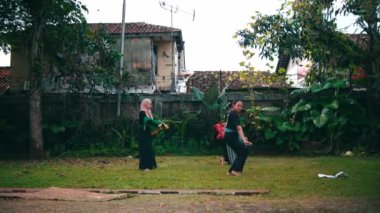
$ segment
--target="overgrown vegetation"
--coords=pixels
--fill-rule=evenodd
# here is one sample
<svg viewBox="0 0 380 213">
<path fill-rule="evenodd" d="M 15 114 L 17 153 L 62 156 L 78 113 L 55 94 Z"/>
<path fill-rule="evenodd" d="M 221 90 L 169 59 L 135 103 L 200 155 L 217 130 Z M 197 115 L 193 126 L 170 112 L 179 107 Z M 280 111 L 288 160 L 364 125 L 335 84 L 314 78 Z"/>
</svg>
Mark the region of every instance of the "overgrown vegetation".
<svg viewBox="0 0 380 213">
<path fill-rule="evenodd" d="M 380 131 L 380 126 L 378 121 L 376 125 L 371 124 L 365 112 L 365 107 L 362 103 L 363 100 L 355 92 L 349 91 L 346 87 L 347 82 L 343 80 L 337 81 L 329 81 L 324 84 L 316 84 L 310 87 L 294 90 L 291 94 L 288 105 L 284 107 L 264 107 L 256 106 L 248 110 L 250 114 L 250 126 L 254 131 L 259 143 L 273 144 L 269 147 L 274 148 L 279 152 L 299 152 L 303 153 L 310 152 L 316 154 L 339 154 L 347 150 L 355 150 L 356 154 L 375 153 L 379 151 L 379 145 L 373 137 Z M 314 144 L 314 148 L 309 146 Z"/>
<path fill-rule="evenodd" d="M 257 131 L 256 135 L 264 143 L 269 143 L 280 151 L 288 150 L 293 152 L 301 150 L 303 145 L 311 142 L 321 144 L 321 153 L 337 154 L 344 149 L 355 149 L 357 153 L 368 152 L 379 152 L 380 146 L 380 137 L 379 114 L 380 100 L 379 96 L 380 44 L 379 12 L 380 2 L 371 0 L 319 1 L 284 1 L 277 14 L 269 15 L 257 13 L 252 17 L 252 21 L 247 28 L 238 31 L 236 35 L 247 59 L 242 65 L 248 70 L 254 71 L 254 66 L 248 62 L 254 55 L 252 49 L 259 50 L 259 56 L 272 60 L 277 56 L 294 60 L 306 59 L 313 63 L 306 77 L 306 89 L 296 91 L 298 95 L 291 98 L 288 106 L 277 108 L 262 108 L 258 106 L 250 110 L 252 118 L 253 129 Z M 355 15 L 356 20 L 353 24 L 357 29 L 357 34 L 345 34 L 337 28 L 337 21 L 341 16 Z M 276 70 L 278 75 L 286 75 L 286 66 Z M 353 73 L 360 69 L 362 73 L 360 81 Z"/>
<path fill-rule="evenodd" d="M 107 93 L 116 80 L 114 78 L 118 54 L 113 45 L 112 37 L 103 29 L 90 30 L 82 13 L 87 11 L 86 7 L 76 0 L 58 0 L 54 1 L 34 0 L 3 1 L 0 5 L 0 50 L 6 52 L 13 51 L 28 52 L 25 72 L 28 72 L 27 79 L 30 108 L 29 119 L 29 131 L 30 136 L 29 143 L 30 157 L 34 159 L 44 158 L 45 154 L 42 124 L 43 120 L 41 108 L 42 102 L 42 92 L 46 89 L 50 92 L 56 89 L 60 92 L 76 92 L 80 94 L 98 92 L 96 86 L 101 86 L 102 92 Z M 51 85 L 46 85 L 47 78 L 51 81 Z"/>
<path fill-rule="evenodd" d="M 192 92 L 195 97 L 202 102 L 204 107 L 202 113 L 202 117 L 206 125 L 207 134 L 212 145 L 215 141 L 215 136 L 213 126 L 215 123 L 220 122 L 225 115 L 221 115 L 221 113 L 226 106 L 227 102 L 225 95 L 225 90 L 228 88 L 225 88 L 221 91 L 219 91 L 217 83 L 213 83 L 206 91 L 202 92 L 198 88 L 194 87 L 192 88 Z"/>
<path fill-rule="evenodd" d="M 351 91 L 341 87 L 345 82 L 336 81 L 326 84 L 293 91 L 286 105 L 281 105 L 269 107 L 257 105 L 253 99 L 252 108 L 247 109 L 244 129 L 248 137 L 254 144 L 253 154 L 288 154 L 299 155 L 307 154 L 338 155 L 349 150 L 353 151 L 355 155 L 370 155 L 379 153 L 379 144 L 375 142 L 379 131 L 379 122 L 373 123 L 368 119 L 362 97 Z M 83 114 L 93 115 L 97 105 L 95 100 L 89 101 L 88 106 L 78 108 L 77 102 L 67 99 L 64 105 L 59 102 L 51 102 L 45 111 L 45 122 L 43 126 L 44 130 L 46 157 L 61 157 L 130 156 L 138 156 L 136 120 L 132 117 L 121 119 L 99 121 L 97 118 L 90 119 Z M 171 129 L 159 133 L 155 138 L 154 145 L 157 155 L 199 155 L 222 154 L 221 147 L 216 140 L 212 141 L 210 138 L 215 137 L 215 132 L 208 132 L 208 123 L 204 112 L 184 110 L 164 117 Z M 22 118 L 26 116 L 21 114 L 17 116 L 5 116 L 0 123 L 1 144 L 0 149 L 0 158 L 11 158 L 26 157 L 28 152 L 28 125 Z M 2 108 L 4 112 L 11 108 Z"/>
</svg>

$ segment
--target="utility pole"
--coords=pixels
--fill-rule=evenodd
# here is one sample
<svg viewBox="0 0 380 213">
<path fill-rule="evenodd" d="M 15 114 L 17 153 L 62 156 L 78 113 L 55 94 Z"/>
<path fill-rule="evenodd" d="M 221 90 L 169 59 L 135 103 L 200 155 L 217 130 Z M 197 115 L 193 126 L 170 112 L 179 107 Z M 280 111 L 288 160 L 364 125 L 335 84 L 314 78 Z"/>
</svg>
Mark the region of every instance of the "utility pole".
<svg viewBox="0 0 380 213">
<path fill-rule="evenodd" d="M 123 0 L 122 18 L 122 27 L 121 40 L 121 44 L 120 68 L 120 83 L 122 80 L 124 65 L 124 46 L 125 28 L 125 0 Z M 119 86 L 118 91 L 117 109 L 117 117 L 120 117 L 121 105 L 121 89 Z"/>
<path fill-rule="evenodd" d="M 170 11 L 171 15 L 171 30 L 170 34 L 171 52 L 171 68 L 172 66 L 171 77 L 172 80 L 171 85 L 171 91 L 172 93 L 176 93 L 176 86 L 177 76 L 175 72 L 175 65 L 176 67 L 175 61 L 174 54 L 175 56 L 174 48 L 173 29 L 173 13 L 177 13 L 178 9 L 178 7 L 177 5 L 174 12 L 173 7 L 173 5 L 169 5 L 167 5 L 165 1 L 159 1 L 160 6 L 164 9 Z M 193 10 L 193 11 L 191 14 L 193 18 L 192 20 L 194 21 L 195 15 L 195 10 Z M 189 12 L 182 10 L 179 11 L 189 14 L 190 14 Z M 169 10 L 168 6 L 171 8 Z"/>
<path fill-rule="evenodd" d="M 171 4 L 170 8 L 171 16 L 171 33 L 170 37 L 171 47 L 171 60 L 172 68 L 171 77 L 172 81 L 171 86 L 171 92 L 174 93 L 176 92 L 176 78 L 177 80 L 175 73 L 175 66 L 174 53 L 174 49 L 173 32 L 173 7 Z M 177 12 L 178 8 L 177 6 L 177 10 L 174 12 Z"/>
</svg>

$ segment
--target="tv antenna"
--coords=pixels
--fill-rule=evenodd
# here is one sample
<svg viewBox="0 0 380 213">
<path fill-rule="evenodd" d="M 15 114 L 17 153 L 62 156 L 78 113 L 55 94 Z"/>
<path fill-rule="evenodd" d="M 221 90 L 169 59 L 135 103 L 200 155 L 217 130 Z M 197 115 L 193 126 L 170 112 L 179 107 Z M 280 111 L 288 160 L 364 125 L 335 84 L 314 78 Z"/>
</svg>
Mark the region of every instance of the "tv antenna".
<svg viewBox="0 0 380 213">
<path fill-rule="evenodd" d="M 178 5 L 174 7 L 175 6 L 167 4 L 165 1 L 159 1 L 160 7 L 166 10 L 170 11 L 171 15 L 171 30 L 170 34 L 171 52 L 171 64 L 172 68 L 171 77 L 172 81 L 171 86 L 171 92 L 174 93 L 176 92 L 176 85 L 177 77 L 175 74 L 175 66 L 174 53 L 173 34 L 173 13 L 177 13 L 179 11 L 185 14 L 193 16 L 192 17 L 192 21 L 194 21 L 195 17 L 195 10 L 194 10 L 191 12 L 184 10 L 178 8 Z"/>
<path fill-rule="evenodd" d="M 169 5 L 164 1 L 159 1 L 160 6 L 164 9 L 167 10 L 171 11 L 171 13 L 177 13 L 178 11 L 188 15 L 192 16 L 192 21 L 194 21 L 195 17 L 195 10 L 190 11 L 184 10 L 178 8 L 178 4 L 176 7 L 175 5 L 175 12 L 173 9 L 173 5 Z"/>
</svg>

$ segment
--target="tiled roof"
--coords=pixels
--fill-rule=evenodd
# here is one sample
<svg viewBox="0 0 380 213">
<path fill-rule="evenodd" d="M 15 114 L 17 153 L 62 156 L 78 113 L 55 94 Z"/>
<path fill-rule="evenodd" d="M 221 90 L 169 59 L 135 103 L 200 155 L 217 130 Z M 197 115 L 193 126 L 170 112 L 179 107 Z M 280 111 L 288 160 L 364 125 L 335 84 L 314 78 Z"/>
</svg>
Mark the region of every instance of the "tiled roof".
<svg viewBox="0 0 380 213">
<path fill-rule="evenodd" d="M 134 37 L 154 37 L 158 39 L 169 39 L 172 35 L 178 46 L 179 50 L 183 50 L 184 46 L 184 42 L 182 37 L 182 33 L 181 29 L 164 26 L 158 25 L 148 24 L 144 22 L 136 22 L 132 23 L 125 23 L 125 36 Z M 120 35 L 122 32 L 122 23 L 89 23 L 92 30 L 98 29 L 104 27 L 110 34 L 115 35 Z"/>
<path fill-rule="evenodd" d="M 363 48 L 367 48 L 368 46 L 368 42 L 369 38 L 367 34 L 345 34 L 350 40 L 359 45 L 359 47 Z"/>
<path fill-rule="evenodd" d="M 144 22 L 136 22 L 134 23 L 125 23 L 125 33 L 128 34 L 152 33 L 164 33 L 177 32 L 181 32 L 181 30 L 177 28 L 173 28 L 164 26 L 149 24 L 148 24 Z M 120 23 L 90 23 L 90 26 L 94 29 L 96 29 L 102 26 L 105 27 L 108 32 L 112 34 L 120 34 L 122 31 L 122 24 Z"/>
<path fill-rule="evenodd" d="M 9 81 L 10 75 L 10 67 L 0 67 L 0 95 L 2 95 L 9 89 L 10 85 Z"/>
<path fill-rule="evenodd" d="M 236 90 L 252 88 L 279 88 L 290 87 L 284 79 L 276 79 L 276 75 L 272 73 L 258 71 L 254 72 L 236 71 L 194 71 L 194 74 L 190 78 L 187 83 L 188 92 L 191 92 L 191 87 L 196 87 L 202 91 L 206 91 L 214 82 L 219 85 L 221 89 L 228 85 L 228 90 Z"/>
</svg>

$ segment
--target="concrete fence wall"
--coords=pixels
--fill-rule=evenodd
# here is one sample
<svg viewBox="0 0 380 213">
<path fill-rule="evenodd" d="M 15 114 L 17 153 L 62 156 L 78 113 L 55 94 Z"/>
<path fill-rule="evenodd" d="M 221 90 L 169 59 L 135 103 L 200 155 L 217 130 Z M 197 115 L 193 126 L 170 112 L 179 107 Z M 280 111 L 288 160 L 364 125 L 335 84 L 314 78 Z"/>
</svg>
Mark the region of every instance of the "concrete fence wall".
<svg viewBox="0 0 380 213">
<path fill-rule="evenodd" d="M 83 117 L 89 118 L 98 122 L 105 122 L 117 119 L 117 95 L 111 95 L 90 96 L 82 95 L 73 95 L 51 94 L 45 94 L 42 99 L 43 120 L 54 120 L 64 112 L 68 114 L 77 114 Z M 123 95 L 121 103 L 121 118 L 132 119 L 136 119 L 138 115 L 140 102 L 144 98 L 150 98 L 153 102 L 153 111 L 158 117 L 167 118 L 184 111 L 196 111 L 204 107 L 201 101 L 196 99 L 192 94 L 131 94 L 127 95 Z M 262 106 L 271 106 L 275 104 L 283 104 L 287 94 L 286 92 L 278 90 L 268 90 L 232 93 L 226 93 L 226 100 L 230 101 L 237 100 L 243 100 L 246 109 L 254 104 Z M 28 122 L 29 105 L 28 96 L 2 96 L 0 99 L 0 118 L 6 118 L 6 120 L 15 119 Z"/>
</svg>

